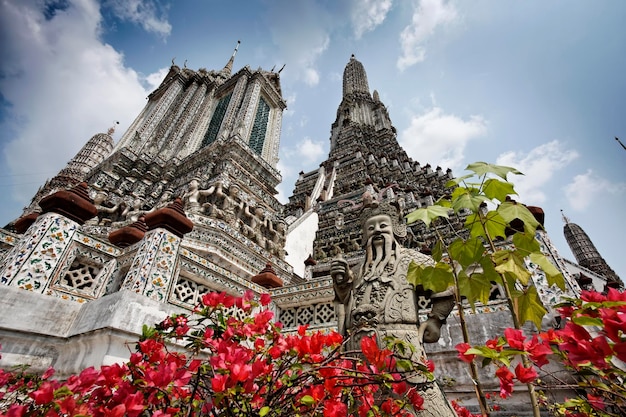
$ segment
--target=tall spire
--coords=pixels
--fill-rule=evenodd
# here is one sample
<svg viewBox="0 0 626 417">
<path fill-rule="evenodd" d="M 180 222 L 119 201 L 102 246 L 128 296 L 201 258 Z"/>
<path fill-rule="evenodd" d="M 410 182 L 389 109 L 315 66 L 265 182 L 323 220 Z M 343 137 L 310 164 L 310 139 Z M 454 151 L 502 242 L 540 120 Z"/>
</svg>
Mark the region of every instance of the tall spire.
<svg viewBox="0 0 626 417">
<path fill-rule="evenodd" d="M 360 95 L 362 94 L 370 96 L 369 87 L 366 73 L 363 64 L 356 59 L 353 53 L 349 62 L 344 69 L 343 80 L 343 97 L 345 98 L 354 94 Z"/>
<path fill-rule="evenodd" d="M 221 73 L 228 75 L 232 74 L 233 63 L 234 65 L 234 59 L 238 50 L 240 43 L 239 39 L 235 48 L 232 55 L 227 63 L 223 69 L 222 69 Z"/>
<path fill-rule="evenodd" d="M 614 272 L 602 257 L 589 237 L 580 226 L 570 221 L 562 212 L 564 223 L 564 234 L 567 242 L 579 265 L 580 265 L 606 278 L 608 282 L 621 283 L 622 282 L 618 275 Z"/>
</svg>

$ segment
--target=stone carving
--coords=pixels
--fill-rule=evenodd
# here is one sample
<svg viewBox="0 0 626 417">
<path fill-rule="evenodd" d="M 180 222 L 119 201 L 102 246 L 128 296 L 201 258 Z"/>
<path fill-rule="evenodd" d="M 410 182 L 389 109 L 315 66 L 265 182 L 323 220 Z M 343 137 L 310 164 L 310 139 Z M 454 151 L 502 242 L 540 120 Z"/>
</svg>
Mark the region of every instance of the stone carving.
<svg viewBox="0 0 626 417">
<path fill-rule="evenodd" d="M 122 202 L 109 207 L 106 202 L 108 195 L 105 191 L 98 191 L 93 200 L 98 212 L 97 216 L 87 222 L 87 224 L 108 226 L 113 222 L 122 220 L 122 214 L 127 210 L 126 204 Z"/>
<path fill-rule="evenodd" d="M 138 221 L 139 217 L 145 214 L 147 212 L 142 209 L 143 204 L 143 200 L 138 197 L 133 200 L 132 205 L 126 207 L 122 213 L 122 215 L 126 221 L 133 222 Z"/>
<path fill-rule="evenodd" d="M 239 218 L 243 234 L 256 242 L 260 247 L 265 248 L 266 244 L 266 239 L 263 233 L 265 228 L 267 228 L 268 219 L 266 218 L 264 209 L 260 206 L 258 206 L 251 210 L 248 204 L 246 204 L 243 211 L 244 215 L 247 220 L 247 222 Z"/>
<path fill-rule="evenodd" d="M 208 203 L 204 205 L 205 213 L 223 220 L 231 226 L 236 228 L 244 203 L 239 198 L 240 189 L 236 184 L 232 184 L 224 193 L 222 183 L 218 182 L 214 191 L 216 199 L 214 203 Z M 221 198 L 221 205 L 219 202 Z"/>
<path fill-rule="evenodd" d="M 168 188 L 162 193 L 159 199 L 155 204 L 154 207 L 148 212 L 151 212 L 155 210 L 166 206 L 172 202 L 174 195 L 173 191 L 172 190 Z"/>
<path fill-rule="evenodd" d="M 183 199 L 185 203 L 185 208 L 188 212 L 193 213 L 198 213 L 202 211 L 201 206 L 201 199 L 205 198 L 211 195 L 215 190 L 215 186 L 211 186 L 208 190 L 199 190 L 199 183 L 197 179 L 192 179 L 188 186 L 188 191 L 183 195 Z"/>
<path fill-rule="evenodd" d="M 276 228 L 274 228 L 274 221 L 268 221 L 268 230 L 271 238 L 267 242 L 267 249 L 273 254 L 281 259 L 284 259 L 286 253 L 284 249 L 286 237 L 285 236 L 287 227 L 285 222 L 281 220 L 276 222 Z"/>
<path fill-rule="evenodd" d="M 384 339 L 389 336 L 411 343 L 416 349 L 408 358 L 416 363 L 424 363 L 426 357 L 423 342 L 436 342 L 439 338 L 441 326 L 454 306 L 452 291 L 430 295 L 433 307 L 426 321 L 420 325 L 418 311 L 418 301 L 420 293 L 409 284 L 406 277 L 410 262 L 415 261 L 422 264 L 434 264 L 432 258 L 413 250 L 402 247 L 397 239 L 406 234 L 406 228 L 398 214 L 398 207 L 385 201 L 379 204 L 376 200 L 368 198 L 360 219 L 362 227 L 365 260 L 353 270 L 349 269 L 347 263 L 339 253 L 331 263 L 331 274 L 334 283 L 339 331 L 351 337 L 346 348 L 350 350 L 360 350 L 360 340 L 365 336 L 375 335 L 379 344 L 384 347 Z M 455 416 L 437 383 L 427 384 L 425 378 L 415 377 L 409 381 L 415 384 L 424 384 L 420 391 L 425 400 L 423 411 L 418 412 L 416 416 Z"/>
</svg>

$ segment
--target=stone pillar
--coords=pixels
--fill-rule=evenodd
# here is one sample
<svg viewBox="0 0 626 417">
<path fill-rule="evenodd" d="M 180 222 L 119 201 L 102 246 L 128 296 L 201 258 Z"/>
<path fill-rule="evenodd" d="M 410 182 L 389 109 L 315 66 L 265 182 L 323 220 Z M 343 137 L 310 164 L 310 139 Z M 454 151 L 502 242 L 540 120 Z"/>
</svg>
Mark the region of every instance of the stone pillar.
<svg viewBox="0 0 626 417">
<path fill-rule="evenodd" d="M 80 225 L 97 214 L 97 210 L 92 201 L 88 196 L 86 183 L 82 183 L 70 190 L 61 190 L 42 199 L 40 205 L 43 211 L 28 228 L 21 239 L 14 247 L 8 255 L 0 273 L 0 284 L 14 286 L 41 293 L 47 289 L 54 272 L 61 260 L 65 259 L 67 252 L 71 247 L 72 240 Z"/>
<path fill-rule="evenodd" d="M 122 288 L 130 290 L 160 302 L 167 302 L 167 297 L 171 286 L 175 284 L 179 250 L 183 235 L 193 230 L 193 223 L 185 216 L 181 200 L 177 198 L 173 203 L 163 208 L 150 213 L 145 216 L 145 221 L 148 227 L 148 231 L 141 242 L 130 268 L 122 284 Z"/>
</svg>

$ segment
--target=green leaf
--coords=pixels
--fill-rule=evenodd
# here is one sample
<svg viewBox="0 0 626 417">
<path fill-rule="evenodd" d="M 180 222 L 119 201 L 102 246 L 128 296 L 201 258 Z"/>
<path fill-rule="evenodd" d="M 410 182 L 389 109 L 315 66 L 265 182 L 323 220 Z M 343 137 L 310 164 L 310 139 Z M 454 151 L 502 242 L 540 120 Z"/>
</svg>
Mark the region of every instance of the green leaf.
<svg viewBox="0 0 626 417">
<path fill-rule="evenodd" d="M 515 251 L 505 250 L 499 251 L 492 254 L 492 259 L 496 265 L 495 270 L 502 274 L 508 273 L 509 274 L 520 281 L 524 286 L 528 285 L 531 274 L 526 267 L 523 255 Z"/>
<path fill-rule="evenodd" d="M 426 266 L 420 265 L 414 262 L 410 262 L 407 274 L 407 281 L 417 287 L 422 286 L 426 290 L 431 290 L 434 292 L 442 292 L 452 285 L 454 285 L 454 276 L 451 268 L 447 263 L 439 262 L 434 266 Z"/>
<path fill-rule="evenodd" d="M 508 173 L 512 173 L 518 175 L 523 175 L 521 172 L 514 168 L 510 167 L 490 164 L 483 162 L 474 162 L 476 163 L 469 164 L 466 169 L 474 172 L 480 176 L 488 174 L 494 174 L 505 180 Z"/>
<path fill-rule="evenodd" d="M 396 363 L 397 367 L 401 370 L 408 371 L 412 369 L 413 369 L 413 362 L 407 359 L 396 359 Z"/>
<path fill-rule="evenodd" d="M 540 247 L 539 243 L 535 237 L 534 233 L 516 232 L 513 236 L 512 240 L 517 250 L 527 255 L 531 253 L 540 251 Z"/>
<path fill-rule="evenodd" d="M 270 411 L 271 410 L 269 406 L 263 406 L 259 411 L 259 416 L 262 417 L 266 416 Z"/>
<path fill-rule="evenodd" d="M 469 230 L 472 237 L 477 237 L 481 236 L 486 237 L 485 229 L 491 238 L 494 239 L 499 236 L 505 237 L 505 229 L 506 223 L 496 211 L 489 211 L 482 219 L 480 214 L 476 213 L 467 216 L 465 223 L 465 227 Z"/>
<path fill-rule="evenodd" d="M 449 197 L 443 196 L 445 197 L 442 197 L 435 202 L 435 206 L 436 205 L 450 209 L 452 208 L 452 204 L 449 198 L 451 197 L 447 196 Z"/>
<path fill-rule="evenodd" d="M 448 181 L 445 185 L 447 187 L 452 187 L 457 185 L 462 182 L 466 179 L 470 178 L 474 176 L 474 174 L 467 174 L 460 177 L 454 178 Z"/>
<path fill-rule="evenodd" d="M 545 274 L 549 286 L 556 285 L 559 289 L 565 290 L 565 282 L 564 278 L 562 274 L 549 260 L 545 255 L 539 252 L 530 253 L 529 257 L 530 261 L 534 263 L 540 267 Z"/>
<path fill-rule="evenodd" d="M 575 324 L 583 326 L 587 325 L 590 326 L 602 326 L 603 322 L 601 318 L 593 318 L 588 316 L 580 315 L 572 315 L 572 320 Z"/>
<path fill-rule="evenodd" d="M 310 395 L 304 395 L 300 400 L 301 403 L 305 405 L 313 405 L 315 402 L 314 398 Z"/>
<path fill-rule="evenodd" d="M 530 211 L 524 205 L 513 202 L 504 202 L 498 206 L 497 211 L 506 223 L 511 223 L 513 220 L 518 219 L 524 222 L 524 228 L 526 232 L 534 233 L 539 225 L 537 221 Z"/>
<path fill-rule="evenodd" d="M 419 220 L 423 221 L 429 228 L 432 221 L 437 218 L 442 217 L 448 218 L 448 208 L 442 207 L 437 205 L 433 205 L 425 208 L 421 208 L 414 211 L 406 215 L 407 224 L 411 224 Z"/>
<path fill-rule="evenodd" d="M 484 253 L 485 249 L 483 245 L 482 240 L 476 237 L 472 237 L 466 240 L 457 239 L 450 244 L 448 250 L 450 257 L 461 264 L 464 268 L 479 261 Z"/>
<path fill-rule="evenodd" d="M 473 188 L 458 187 L 453 191 L 452 196 L 452 207 L 456 213 L 463 209 L 468 209 L 474 212 L 478 211 L 482 203 L 488 200 L 484 195 L 480 194 L 480 192 L 477 188 Z"/>
<path fill-rule="evenodd" d="M 477 347 L 472 347 L 465 352 L 466 356 L 468 354 L 481 356 L 485 358 L 488 358 L 500 361 L 509 367 L 511 358 L 510 351 L 503 351 L 499 352 L 486 346 L 475 346 Z"/>
<path fill-rule="evenodd" d="M 475 311 L 475 302 L 478 301 L 482 303 L 488 303 L 491 289 L 491 281 L 483 272 L 477 272 L 467 275 L 464 271 L 458 276 L 459 286 L 459 292 L 461 296 L 466 298 L 470 305 L 473 311 Z"/>
<path fill-rule="evenodd" d="M 502 181 L 497 179 L 492 178 L 486 180 L 483 186 L 483 192 L 490 200 L 496 199 L 501 202 L 505 202 L 508 195 L 517 194 L 514 189 L 513 184 L 506 181 Z"/>
<path fill-rule="evenodd" d="M 482 272 L 489 281 L 499 283 L 501 282 L 501 277 L 499 273 L 495 270 L 495 266 L 490 256 L 485 256 L 479 262 L 482 268 Z"/>
<path fill-rule="evenodd" d="M 539 297 L 537 290 L 533 285 L 525 288 L 516 300 L 517 314 L 522 325 L 527 321 L 531 321 L 540 331 L 542 319 L 547 312 L 542 303 Z"/>
<path fill-rule="evenodd" d="M 442 259 L 443 253 L 443 245 L 442 243 L 439 239 L 432 250 L 432 254 L 431 255 L 436 262 L 438 262 Z"/>
</svg>

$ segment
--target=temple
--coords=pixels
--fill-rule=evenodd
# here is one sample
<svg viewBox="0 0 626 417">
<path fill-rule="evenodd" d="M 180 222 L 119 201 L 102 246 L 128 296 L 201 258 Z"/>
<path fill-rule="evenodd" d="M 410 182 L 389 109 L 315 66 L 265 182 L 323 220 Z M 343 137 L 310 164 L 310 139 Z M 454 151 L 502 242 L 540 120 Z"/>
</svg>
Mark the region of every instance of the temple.
<svg viewBox="0 0 626 417">
<path fill-rule="evenodd" d="M 380 198 L 395 203 L 405 214 L 417 208 L 428 206 L 451 191 L 445 185 L 453 176 L 451 170 L 412 160 L 400 146 L 391 119 L 376 90 L 371 93 L 364 65 L 352 55 L 343 72 L 343 97 L 331 126 L 329 155 L 314 172 L 301 172 L 289 201 L 282 205 L 276 197 L 281 176 L 277 169 L 283 111 L 287 107 L 281 91 L 280 73 L 246 66 L 233 73 L 236 49 L 224 67 L 218 70 L 180 68 L 174 64 L 127 131 L 114 143 L 112 130 L 94 135 L 62 171 L 42 186 L 20 217 L 0 231 L 0 287 L 2 356 L 0 366 L 29 363 L 35 371 L 54 366 L 62 377 L 84 368 L 126 360 L 130 354 L 125 344 L 140 334 L 143 323 L 155 323 L 174 311 L 191 310 L 206 291 L 271 293 L 276 315 L 288 332 L 305 323 L 312 329 L 337 328 L 330 264 L 333 257 L 342 256 L 350 266 L 365 259 L 357 210 L 364 198 Z M 442 330 L 441 341 L 426 348 L 436 363 L 440 380 L 451 398 L 472 398 L 474 389 L 453 348 L 462 338 L 454 313 Z M 568 223 L 565 230 L 581 268 L 594 271 L 593 286 L 602 290 L 605 284 L 619 281 L 578 226 Z M 477 342 L 509 325 L 506 302 L 494 282 L 489 303 L 477 307 L 470 326 Z M 570 294 L 580 290 L 580 269 L 560 256 L 543 229 L 536 234 L 544 252 L 564 274 Z M 408 226 L 402 245 L 428 254 L 435 239 L 432 231 L 421 224 Z M 554 305 L 562 293 L 548 286 L 542 273 L 536 270 L 533 276 L 545 305 Z M 463 228 L 463 212 L 438 230 L 449 239 Z M 429 300 L 419 299 L 419 309 L 428 309 Z"/>
</svg>

